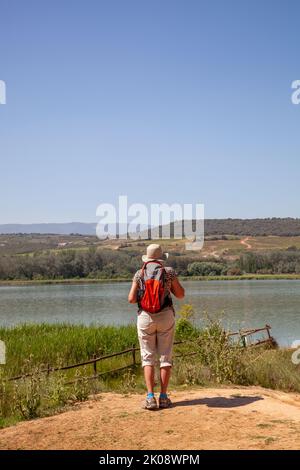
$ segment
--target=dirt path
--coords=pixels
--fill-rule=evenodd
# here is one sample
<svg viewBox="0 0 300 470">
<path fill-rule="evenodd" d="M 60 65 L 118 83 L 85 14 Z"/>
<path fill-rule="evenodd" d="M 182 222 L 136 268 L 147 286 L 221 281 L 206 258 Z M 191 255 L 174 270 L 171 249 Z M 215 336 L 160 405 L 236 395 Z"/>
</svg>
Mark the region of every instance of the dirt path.
<svg viewBox="0 0 300 470">
<path fill-rule="evenodd" d="M 240 242 L 241 244 L 246 246 L 247 249 L 251 249 L 252 247 L 252 246 L 249 242 L 248 244 L 248 240 L 251 238 L 249 237 L 247 237 L 243 239 Z"/>
<path fill-rule="evenodd" d="M 212 249 L 214 250 L 202 256 L 204 258 L 213 257 L 218 258 L 221 256 L 218 253 L 217 249 L 216 251 L 216 246 L 213 246 Z"/>
<path fill-rule="evenodd" d="M 0 431 L 0 449 L 185 449 L 298 449 L 300 445 L 300 395 L 271 391 L 256 387 L 238 387 L 210 389 L 200 388 L 187 391 L 174 391 L 171 395 L 174 405 L 171 409 L 151 411 L 141 409 L 142 396 L 137 394 L 125 396 L 120 394 L 104 393 L 59 415 L 22 423 Z"/>
<path fill-rule="evenodd" d="M 211 257 L 212 256 L 216 258 L 219 258 L 221 256 L 219 255 L 217 250 L 215 250 L 211 253 Z"/>
</svg>

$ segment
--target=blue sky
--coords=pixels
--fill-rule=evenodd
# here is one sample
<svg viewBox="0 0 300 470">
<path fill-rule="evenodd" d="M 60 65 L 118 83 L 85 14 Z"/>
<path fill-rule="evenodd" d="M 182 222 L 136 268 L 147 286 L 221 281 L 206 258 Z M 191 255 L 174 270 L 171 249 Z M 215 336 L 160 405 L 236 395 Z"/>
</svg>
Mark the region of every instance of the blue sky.
<svg viewBox="0 0 300 470">
<path fill-rule="evenodd" d="M 0 0 L 0 77 L 7 85 L 7 105 L 0 105 L 0 147 L 1 169 L 0 192 L 0 223 L 95 221 L 96 206 L 103 202 L 116 202 L 118 195 L 128 195 L 129 203 L 204 203 L 206 217 L 240 217 L 244 218 L 282 216 L 300 217 L 299 200 L 300 152 L 300 107 L 291 103 L 291 82 L 300 78 L 299 47 L 299 2 L 271 0 L 257 1 L 144 0 L 33 1 Z"/>
</svg>

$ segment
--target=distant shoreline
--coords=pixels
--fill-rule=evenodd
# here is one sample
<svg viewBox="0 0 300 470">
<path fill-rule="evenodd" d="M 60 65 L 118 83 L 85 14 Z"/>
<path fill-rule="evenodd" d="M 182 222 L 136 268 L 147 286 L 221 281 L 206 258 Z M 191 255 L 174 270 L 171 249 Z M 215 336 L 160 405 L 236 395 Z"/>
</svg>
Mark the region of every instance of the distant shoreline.
<svg viewBox="0 0 300 470">
<path fill-rule="evenodd" d="M 34 280 L 4 280 L 0 281 L 0 286 L 18 286 L 41 285 L 69 285 L 92 284 L 117 283 L 124 282 L 131 282 L 131 278 L 121 278 L 99 279 L 79 278 L 81 279 L 56 279 Z M 246 275 L 232 276 L 180 276 L 180 280 L 185 281 L 223 281 L 246 280 L 300 280 L 300 274 L 244 274 Z"/>
</svg>

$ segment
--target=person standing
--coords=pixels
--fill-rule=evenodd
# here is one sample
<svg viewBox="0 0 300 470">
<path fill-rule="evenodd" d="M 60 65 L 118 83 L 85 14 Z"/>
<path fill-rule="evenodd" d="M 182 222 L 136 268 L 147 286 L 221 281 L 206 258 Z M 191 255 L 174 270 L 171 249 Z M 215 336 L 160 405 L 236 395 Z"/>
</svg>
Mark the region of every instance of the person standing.
<svg viewBox="0 0 300 470">
<path fill-rule="evenodd" d="M 147 254 L 142 257 L 143 267 L 135 273 L 127 300 L 133 304 L 138 303 L 138 311 L 137 326 L 142 362 L 147 393 L 145 404 L 146 409 L 166 408 L 172 405 L 167 393 L 172 365 L 172 355 L 175 327 L 175 313 L 172 300 L 172 294 L 179 299 L 184 298 L 185 292 L 177 277 L 175 269 L 165 266 L 165 261 L 168 257 L 168 253 L 163 253 L 161 246 L 157 244 L 152 244 L 147 247 Z M 154 373 L 156 354 L 160 358 L 160 392 L 158 405 L 154 393 Z"/>
</svg>

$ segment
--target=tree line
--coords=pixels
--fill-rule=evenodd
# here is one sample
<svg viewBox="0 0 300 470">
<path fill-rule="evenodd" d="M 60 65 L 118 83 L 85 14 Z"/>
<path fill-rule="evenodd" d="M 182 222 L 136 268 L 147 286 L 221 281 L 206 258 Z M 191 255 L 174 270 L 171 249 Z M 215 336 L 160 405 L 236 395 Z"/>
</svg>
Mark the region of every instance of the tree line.
<svg viewBox="0 0 300 470">
<path fill-rule="evenodd" d="M 87 250 L 65 250 L 58 253 L 49 251 L 42 254 L 38 253 L 33 255 L 15 255 L 0 258 L 0 280 L 29 280 L 87 278 L 101 278 L 105 279 L 116 278 L 131 278 L 136 271 L 141 267 L 142 263 L 140 253 L 136 251 L 127 252 L 107 250 L 98 251 L 94 247 Z M 237 275 L 251 273 L 263 274 L 300 273 L 300 250 L 290 249 L 285 251 L 259 252 L 244 253 L 237 260 L 215 259 L 196 259 L 188 256 L 176 255 L 171 255 L 168 261 L 168 265 L 172 266 L 180 276 L 200 276 Z"/>
<path fill-rule="evenodd" d="M 248 219 L 232 219 L 206 219 L 204 224 L 205 228 L 205 235 L 217 235 L 228 234 L 242 236 L 265 236 L 269 235 L 278 236 L 296 236 L 300 235 L 300 219 L 292 218 L 280 218 Z"/>
</svg>

